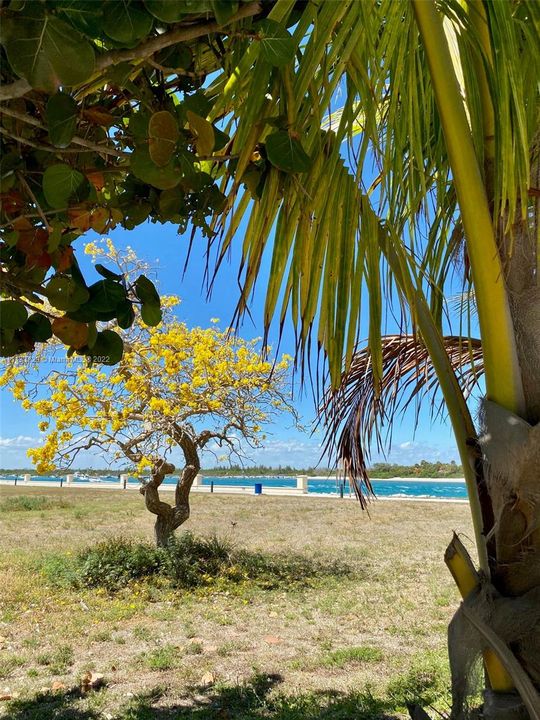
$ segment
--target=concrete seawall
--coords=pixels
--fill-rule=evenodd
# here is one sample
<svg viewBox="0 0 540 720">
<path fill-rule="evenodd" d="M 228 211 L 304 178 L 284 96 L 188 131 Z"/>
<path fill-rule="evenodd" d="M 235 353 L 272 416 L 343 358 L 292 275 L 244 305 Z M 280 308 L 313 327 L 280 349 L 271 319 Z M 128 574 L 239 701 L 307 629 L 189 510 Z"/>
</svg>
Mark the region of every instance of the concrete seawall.
<svg viewBox="0 0 540 720">
<path fill-rule="evenodd" d="M 335 493 L 328 493 L 307 492 L 307 480 L 329 480 L 327 476 L 310 477 L 304 476 L 299 476 L 296 487 L 273 487 L 262 484 L 261 493 L 254 493 L 254 483 L 260 478 L 250 477 L 251 484 L 243 486 L 230 486 L 218 484 L 202 484 L 202 480 L 193 484 L 191 493 L 214 494 L 247 495 L 284 496 L 322 499 L 320 498 L 355 500 L 355 496 L 346 491 L 342 496 L 337 489 Z M 133 482 L 127 482 L 127 476 L 121 475 L 118 481 L 90 481 L 78 482 L 73 475 L 69 475 L 56 481 L 47 481 L 31 480 L 29 475 L 16 479 L 6 478 L 0 479 L 0 486 L 16 486 L 22 489 L 49 488 L 58 490 L 65 488 L 83 490 L 139 491 L 140 485 Z M 403 500 L 419 502 L 433 502 L 468 503 L 467 499 L 422 497 L 408 496 L 390 497 L 378 495 L 377 500 L 391 501 L 398 502 Z M 381 481 L 396 483 L 411 481 L 431 483 L 463 483 L 463 479 L 425 478 L 392 478 Z M 162 484 L 159 490 L 167 493 L 175 491 L 175 484 Z"/>
</svg>

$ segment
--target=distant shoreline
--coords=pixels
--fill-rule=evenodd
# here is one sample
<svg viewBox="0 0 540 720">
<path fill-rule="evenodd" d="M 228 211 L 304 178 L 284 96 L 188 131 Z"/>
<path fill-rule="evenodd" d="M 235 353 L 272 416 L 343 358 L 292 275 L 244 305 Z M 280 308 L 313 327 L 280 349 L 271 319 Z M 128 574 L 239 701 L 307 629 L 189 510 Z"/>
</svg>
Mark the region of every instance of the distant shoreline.
<svg viewBox="0 0 540 720">
<path fill-rule="evenodd" d="M 57 492 L 84 491 L 104 491 L 126 493 L 135 493 L 138 486 L 131 482 L 125 487 L 119 487 L 117 482 L 75 482 L 61 486 L 57 482 L 45 481 L 31 481 L 27 483 L 17 483 L 17 489 L 34 491 L 44 490 Z M 337 492 L 328 493 L 320 492 L 303 492 L 296 488 L 267 486 L 262 488 L 261 496 L 268 497 L 282 497 L 312 499 L 312 500 L 355 501 L 355 495 L 348 493 L 340 497 Z M 457 503 L 466 504 L 468 499 L 449 496 L 438 497 L 427 495 L 414 495 L 401 494 L 397 495 L 377 495 L 375 499 L 392 502 L 398 502 L 407 501 L 425 503 Z M 253 486 L 237 486 L 217 485 L 213 488 L 208 484 L 195 487 L 190 491 L 194 494 L 215 495 L 231 495 L 241 497 L 253 496 Z M 175 484 L 162 485 L 160 489 L 166 492 L 174 492 Z M 0 486 L 13 487 L 13 482 L 5 479 L 0 479 Z M 460 482 L 451 480 L 446 482 Z M 436 479 L 435 482 L 444 482 Z"/>
<path fill-rule="evenodd" d="M 391 482 L 399 483 L 401 482 L 434 483 L 448 483 L 465 484 L 465 478 L 425 478 L 414 476 L 402 476 L 389 478 L 371 477 L 372 481 Z M 280 479 L 295 480 L 297 476 L 293 475 L 205 475 L 201 473 L 203 480 L 210 480 L 217 479 L 221 480 L 228 479 L 259 480 L 264 479 L 271 480 Z M 110 475 L 97 475 L 90 478 L 86 478 L 82 481 L 77 481 L 77 477 L 74 478 L 74 484 L 81 485 L 92 484 L 92 480 L 97 483 L 101 481 L 97 478 L 107 478 L 108 485 L 116 482 L 110 478 L 115 477 L 121 473 L 115 473 Z M 15 478 L 21 477 L 26 473 L 14 472 L 1 473 L 0 478 L 0 484 L 12 484 Z M 332 476 L 322 475 L 320 476 L 307 476 L 308 480 L 319 481 L 327 481 L 335 479 L 336 483 L 340 481 Z M 50 475 L 42 476 L 45 478 L 52 478 L 59 480 L 67 475 L 67 473 L 63 473 L 56 475 Z M 44 483 L 48 480 L 33 480 L 33 482 Z M 34 473 L 30 473 L 34 479 L 41 477 Z M 135 479 L 133 476 L 129 476 L 131 485 Z M 164 484 L 171 485 L 165 479 Z M 176 475 L 170 475 L 171 480 Z M 78 473 L 70 473 L 76 476 Z"/>
</svg>

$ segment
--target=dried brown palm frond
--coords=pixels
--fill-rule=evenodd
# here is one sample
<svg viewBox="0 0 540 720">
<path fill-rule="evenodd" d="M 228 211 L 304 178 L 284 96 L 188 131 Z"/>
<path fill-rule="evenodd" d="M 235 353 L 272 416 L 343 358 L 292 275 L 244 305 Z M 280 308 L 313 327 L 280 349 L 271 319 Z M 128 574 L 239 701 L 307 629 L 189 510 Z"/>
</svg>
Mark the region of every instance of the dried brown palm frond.
<svg viewBox="0 0 540 720">
<path fill-rule="evenodd" d="M 331 388 L 326 392 L 320 407 L 321 423 L 325 425 L 324 452 L 337 460 L 363 507 L 374 493 L 367 471 L 370 447 L 374 441 L 379 452 L 387 449 L 391 439 L 390 433 L 382 434 L 385 425 L 391 430 L 395 415 L 406 411 L 414 401 L 416 405 L 416 420 L 421 401 L 426 399 L 430 402 L 434 415 L 442 411 L 437 375 L 422 340 L 418 335 L 403 334 L 382 336 L 382 374 L 378 383 L 375 379 L 371 354 L 368 346 L 356 350 L 349 370 L 343 374 L 339 388 L 333 392 Z M 447 335 L 442 341 L 465 397 L 469 396 L 483 374 L 483 360 L 481 343 L 478 339 Z"/>
</svg>

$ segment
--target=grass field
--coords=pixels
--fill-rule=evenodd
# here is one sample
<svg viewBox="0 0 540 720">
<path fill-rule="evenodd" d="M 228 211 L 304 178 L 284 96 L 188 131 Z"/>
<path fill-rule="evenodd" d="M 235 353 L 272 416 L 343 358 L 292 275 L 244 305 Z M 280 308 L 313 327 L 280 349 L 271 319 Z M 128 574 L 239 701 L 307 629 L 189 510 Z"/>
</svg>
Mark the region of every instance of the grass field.
<svg viewBox="0 0 540 720">
<path fill-rule="evenodd" d="M 369 518 L 352 502 L 329 499 L 196 495 L 192 501 L 192 517 L 186 525 L 196 536 L 217 534 L 239 549 L 264 559 L 258 579 L 206 578 L 195 590 L 177 589 L 160 577 L 142 579 L 114 592 L 102 587 L 79 588 L 62 581 L 62 570 L 81 549 L 111 537 L 152 540 L 152 520 L 138 494 L 107 491 L 0 487 L 0 695 L 17 697 L 0 702 L 0 716 L 16 720 L 256 720 L 355 720 L 400 717 L 408 700 L 418 700 L 444 710 L 447 700 L 446 626 L 459 600 L 441 557 L 454 529 L 471 535 L 466 505 L 380 501 L 372 506 Z M 103 688 L 81 693 L 80 682 L 86 671 L 103 674 Z M 283 574 L 274 572 L 284 554 L 292 558 Z"/>
</svg>

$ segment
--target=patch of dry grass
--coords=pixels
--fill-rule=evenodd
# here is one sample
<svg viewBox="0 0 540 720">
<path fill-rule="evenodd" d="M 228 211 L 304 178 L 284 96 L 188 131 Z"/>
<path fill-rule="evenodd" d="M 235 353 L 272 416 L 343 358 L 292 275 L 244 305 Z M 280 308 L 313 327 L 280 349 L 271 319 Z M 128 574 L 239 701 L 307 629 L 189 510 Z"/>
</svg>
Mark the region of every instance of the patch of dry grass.
<svg viewBox="0 0 540 720">
<path fill-rule="evenodd" d="M 33 569 L 47 553 L 73 552 L 113 536 L 147 540 L 152 538 L 152 519 L 138 494 L 119 491 L 0 487 L 0 630 L 0 670 L 3 687 L 20 694 L 18 702 L 2 703 L 4 716 L 19 720 L 95 719 L 142 720 L 175 718 L 248 720 L 253 717 L 286 720 L 394 717 L 410 691 L 430 702 L 440 699 L 445 682 L 445 628 L 459 601 L 441 557 L 454 529 L 471 534 L 467 506 L 441 503 L 381 502 L 372 505 L 369 518 L 352 502 L 337 499 L 195 495 L 192 499 L 192 517 L 185 527 L 197 535 L 219 534 L 241 549 L 272 554 L 291 552 L 318 562 L 347 564 L 350 575 L 326 575 L 308 583 L 266 590 L 247 584 L 241 591 L 222 585 L 192 592 L 176 590 L 147 582 L 135 583 L 112 596 L 102 589 L 57 588 Z M 81 696 L 73 690 L 87 669 L 105 674 L 105 689 Z M 66 686 L 49 695 L 35 695 L 55 681 Z M 21 496 L 46 498 L 32 502 L 9 500 Z"/>
</svg>

